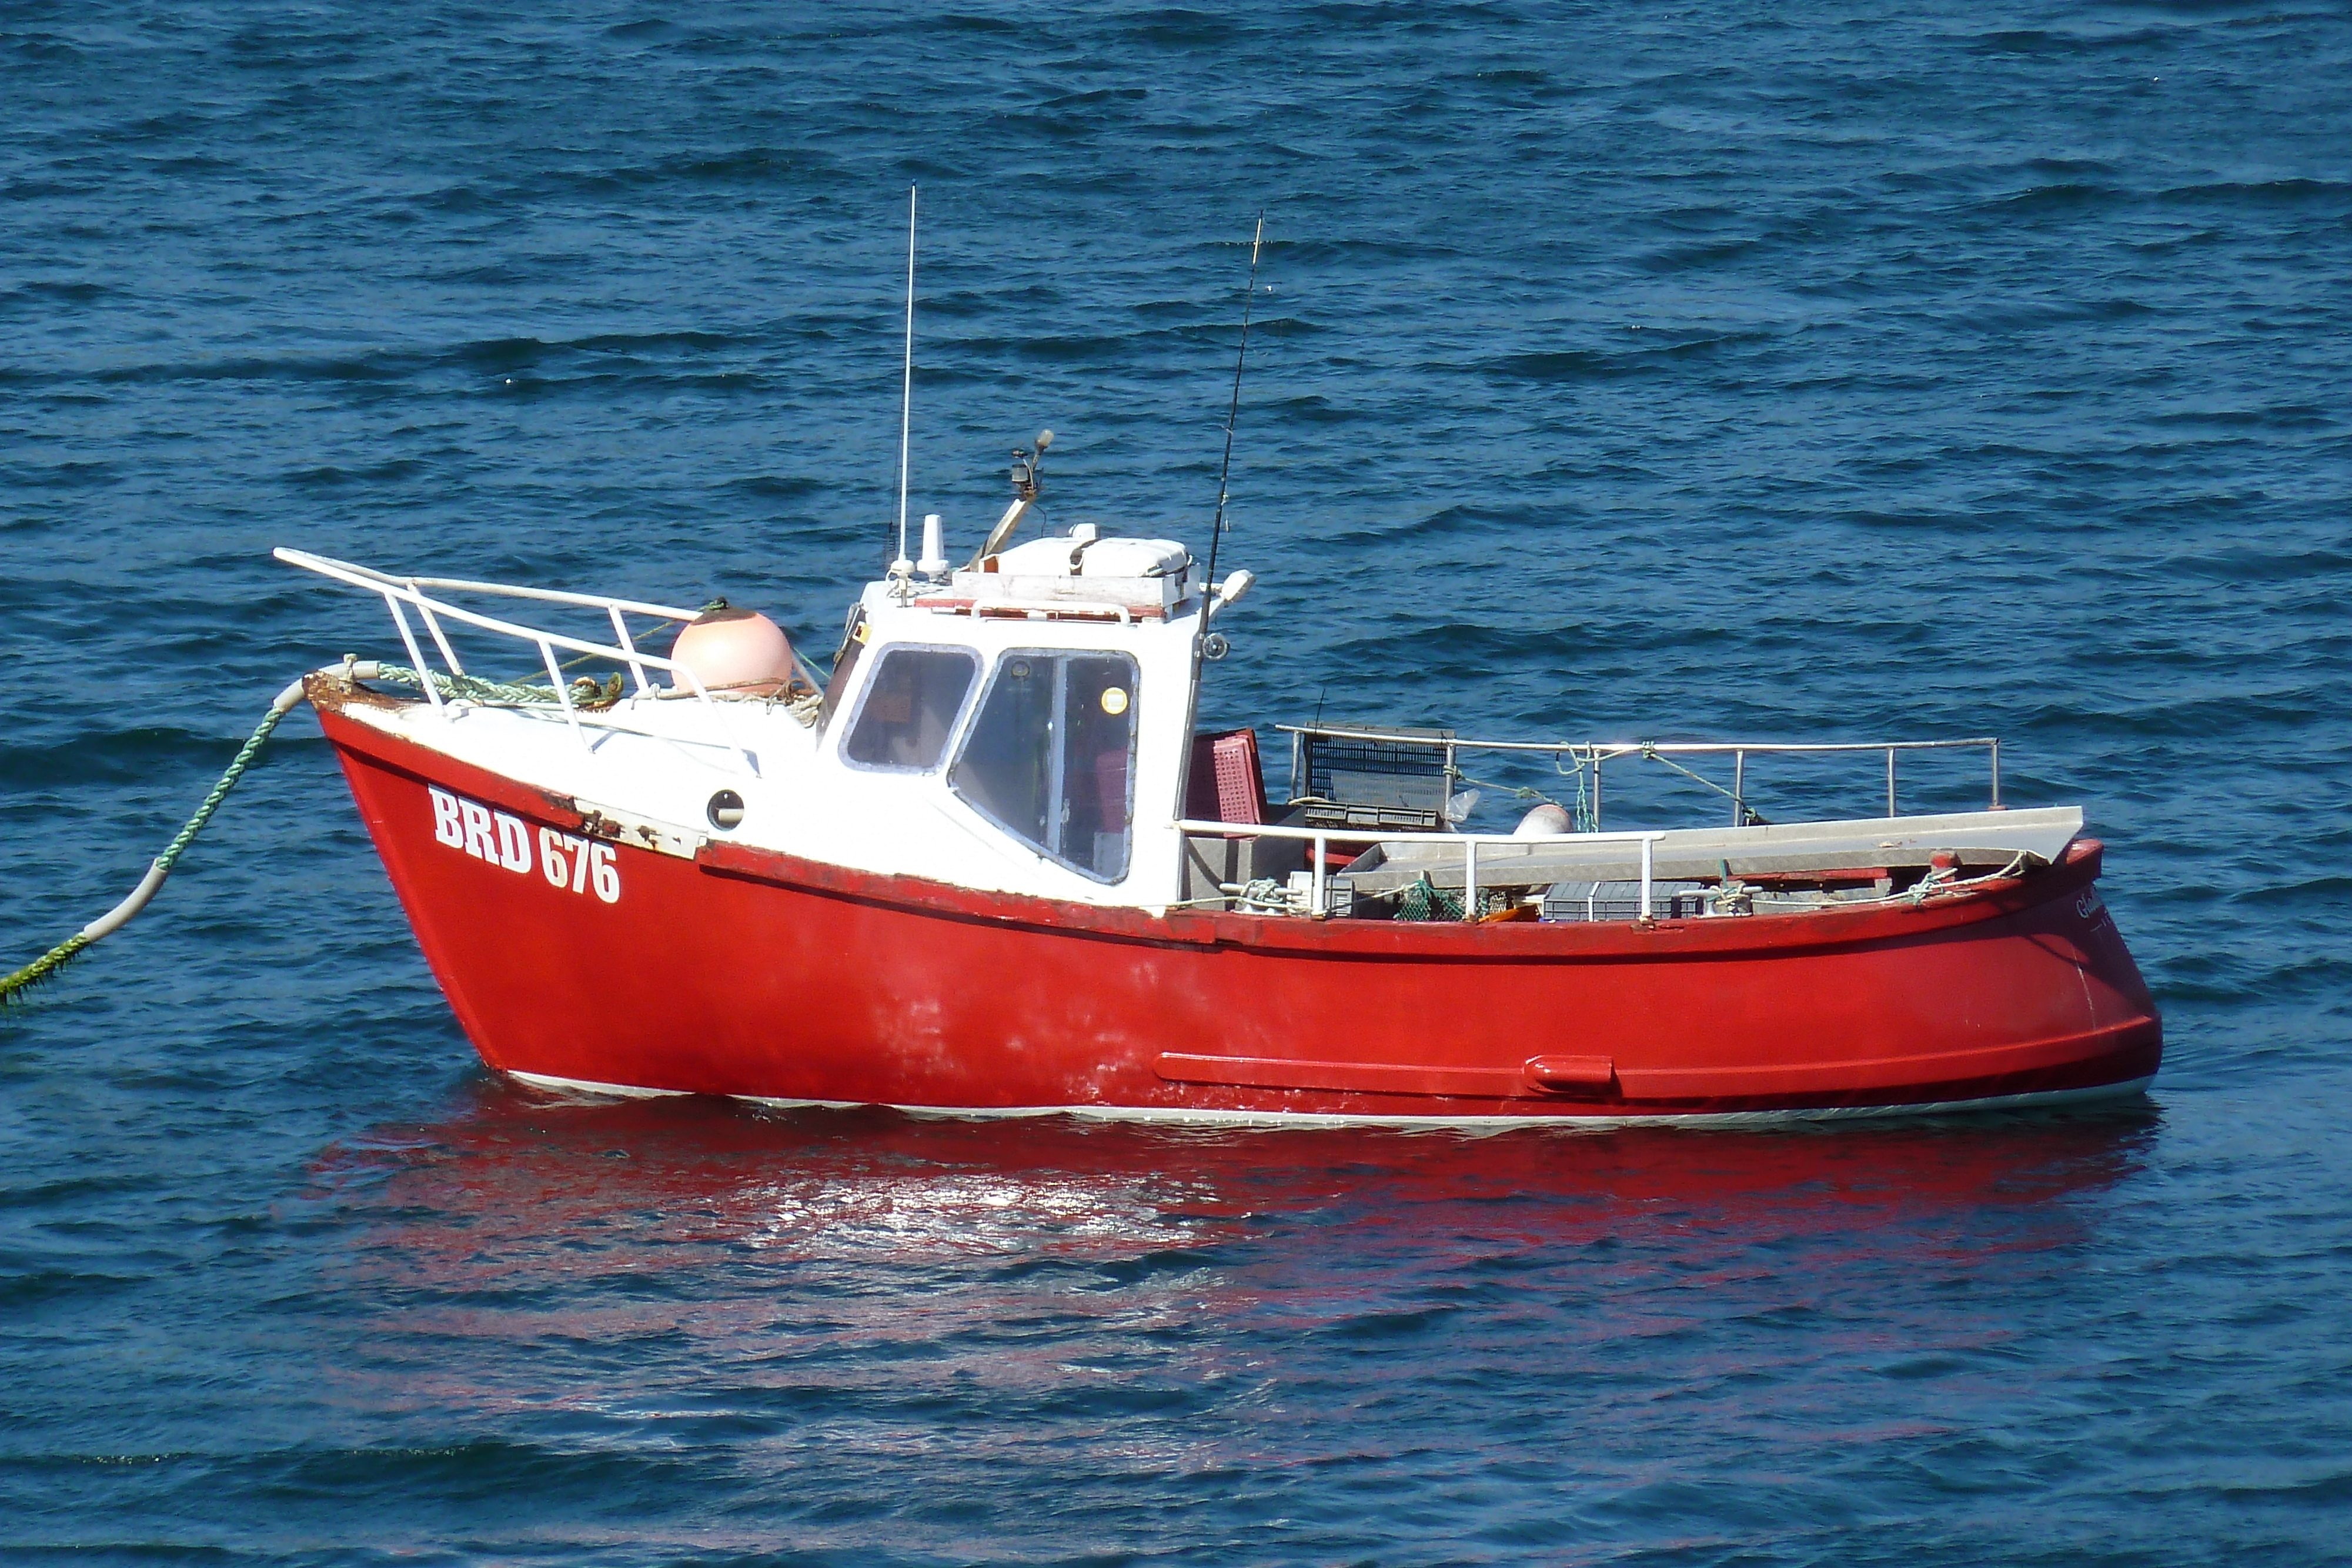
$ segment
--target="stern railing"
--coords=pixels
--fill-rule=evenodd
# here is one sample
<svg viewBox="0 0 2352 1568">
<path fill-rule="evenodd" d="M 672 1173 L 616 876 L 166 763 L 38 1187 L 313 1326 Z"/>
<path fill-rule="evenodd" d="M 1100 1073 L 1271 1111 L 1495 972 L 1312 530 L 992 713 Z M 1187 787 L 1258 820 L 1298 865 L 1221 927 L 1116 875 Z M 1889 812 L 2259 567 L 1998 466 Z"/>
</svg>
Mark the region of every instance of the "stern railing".
<svg viewBox="0 0 2352 1568">
<path fill-rule="evenodd" d="M 1995 737 L 1920 740 L 1833 743 L 1726 742 L 1595 742 L 1485 740 L 1349 727 L 1280 725 L 1275 728 L 1292 737 L 1291 794 L 1296 802 L 1306 769 L 1305 750 L 1310 738 L 1393 744 L 1442 753 L 1448 783 L 1462 779 L 1457 758 L 1470 752 L 1548 755 L 1558 771 L 1560 758 L 1569 758 L 1572 772 L 1591 768 L 1591 792 L 1587 827 L 1599 831 L 1601 806 L 1601 764 L 1626 758 L 1664 760 L 1678 757 L 1729 756 L 1733 762 L 1733 783 L 1728 789 L 1672 763 L 1667 764 L 1730 798 L 1733 826 L 1748 826 L 1749 815 L 1746 796 L 1748 758 L 1769 755 L 1884 754 L 1887 817 L 1898 816 L 1897 758 L 1906 752 L 1980 748 L 1988 754 L 1990 810 L 2000 810 L 2000 741 Z"/>
</svg>

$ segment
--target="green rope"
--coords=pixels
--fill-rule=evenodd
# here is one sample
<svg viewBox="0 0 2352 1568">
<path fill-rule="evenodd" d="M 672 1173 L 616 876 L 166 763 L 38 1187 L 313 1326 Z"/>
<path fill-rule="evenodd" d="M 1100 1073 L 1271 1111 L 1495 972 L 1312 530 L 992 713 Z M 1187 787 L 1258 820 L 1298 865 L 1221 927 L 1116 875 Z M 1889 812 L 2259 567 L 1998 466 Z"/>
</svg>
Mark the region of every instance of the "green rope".
<svg viewBox="0 0 2352 1568">
<path fill-rule="evenodd" d="M 1461 921 L 1465 916 L 1462 893 L 1435 887 L 1424 872 L 1412 883 L 1398 891 L 1396 920 L 1411 922 L 1442 922 Z M 1498 915 L 1510 908 L 1515 899 L 1509 892 L 1499 888 L 1481 888 L 1478 896 L 1478 914 L 1483 917 Z"/>
<path fill-rule="evenodd" d="M 430 673 L 435 687 L 446 696 L 484 703 L 523 706 L 553 706 L 561 700 L 552 685 L 499 682 L 469 675 L 454 675 L 437 670 Z M 578 677 L 568 685 L 573 706 L 601 709 L 619 702 L 624 691 L 623 677 L 616 672 L 601 682 L 587 676 Z M 424 680 L 415 669 L 386 664 L 379 666 L 378 678 L 423 689 Z"/>
<path fill-rule="evenodd" d="M 1588 759 L 1569 752 L 1570 768 L 1561 769 L 1559 754 L 1553 755 L 1554 773 L 1575 781 L 1573 801 L 1562 801 L 1541 789 L 1497 783 L 1476 778 L 1457 768 L 1453 770 L 1452 779 L 1476 789 L 1507 794 L 1518 800 L 1537 801 L 1559 806 L 1569 814 L 1575 831 L 1596 832 L 1600 829 L 1588 793 L 1585 773 Z M 1597 761 L 1589 764 L 1597 769 Z"/>
<path fill-rule="evenodd" d="M 1655 751 L 1654 743 L 1643 742 L 1641 747 L 1641 756 L 1643 760 L 1656 761 L 1739 805 L 1745 821 L 1739 825 L 1769 825 L 1767 821 L 1747 807 L 1744 801 L 1731 790 L 1695 771 L 1678 764 Z"/>
<path fill-rule="evenodd" d="M 168 874 L 252 763 L 272 732 L 289 709 L 273 706 L 235 756 L 225 773 L 161 855 L 153 862 L 148 874 L 159 881 Z M 19 1002 L 27 989 L 51 977 L 98 938 L 86 928 L 24 967 L 0 978 L 0 1007 Z"/>
<path fill-rule="evenodd" d="M 436 689 L 448 698 L 468 700 L 486 705 L 542 706 L 556 705 L 560 700 L 551 685 L 498 682 L 468 675 L 453 675 L 436 670 L 431 677 Z M 583 675 L 568 685 L 572 706 L 582 712 L 602 712 L 619 704 L 626 689 L 622 675 L 617 671 L 600 682 Z M 805 727 L 814 727 L 820 716 L 824 694 L 813 689 L 793 697 L 788 687 L 782 701 L 787 711 Z M 415 669 L 387 664 L 380 665 L 374 678 L 421 688 L 424 682 Z"/>
<path fill-rule="evenodd" d="M 157 866 L 167 875 L 246 771 L 288 710 L 274 709 L 267 714 L 234 758 L 228 768 L 157 861 Z"/>
<path fill-rule="evenodd" d="M 1462 916 L 1463 907 L 1460 896 L 1434 886 L 1426 873 L 1422 873 L 1413 883 L 1400 890 L 1398 919 L 1413 922 L 1458 921 Z"/>
<path fill-rule="evenodd" d="M 1596 754 L 1589 758 L 1579 758 L 1571 754 L 1575 796 L 1570 814 L 1580 831 L 1600 831 L 1599 807 L 1599 760 Z M 1590 796 L 1586 771 L 1588 760 L 1591 769 Z M 1554 761 L 1555 773 L 1559 771 L 1557 756 Z"/>
<path fill-rule="evenodd" d="M 1518 799 L 1546 802 L 1557 805 L 1561 804 L 1541 789 L 1503 784 L 1478 779 L 1456 768 L 1452 776 L 1456 781 L 1484 790 L 1510 795 Z"/>
<path fill-rule="evenodd" d="M 1581 763 L 1572 771 L 1577 786 L 1573 803 L 1564 802 L 1540 789 L 1496 783 L 1475 778 L 1457 768 L 1453 776 L 1461 782 L 1482 790 L 1492 790 L 1519 799 L 1550 804 L 1559 807 L 1570 816 L 1573 831 L 1583 832 L 1598 831 L 1597 822 L 1593 821 L 1584 785 Z"/>
<path fill-rule="evenodd" d="M 1553 757 L 1554 773 L 1574 780 L 1573 801 L 1562 801 L 1537 789 L 1503 785 L 1477 779 L 1455 768 L 1453 777 L 1462 782 L 1483 789 L 1491 789 L 1524 800 L 1543 801 L 1559 806 L 1569 813 L 1577 832 L 1594 832 L 1600 830 L 1592 796 L 1588 793 L 1587 772 L 1589 768 L 1597 782 L 1600 759 L 1597 755 L 1571 750 Z M 1641 760 L 1656 762 L 1727 799 L 1736 799 L 1732 790 L 1658 752 L 1653 743 L 1643 742 L 1638 754 Z M 1744 825 L 1769 825 L 1768 821 L 1739 799 Z M 1563 755 L 1568 765 L 1562 768 Z"/>
<path fill-rule="evenodd" d="M 0 1008 L 17 1005 L 25 1000 L 25 992 L 53 976 L 91 942 L 89 938 L 78 935 L 54 947 L 37 960 L 0 979 Z"/>
</svg>

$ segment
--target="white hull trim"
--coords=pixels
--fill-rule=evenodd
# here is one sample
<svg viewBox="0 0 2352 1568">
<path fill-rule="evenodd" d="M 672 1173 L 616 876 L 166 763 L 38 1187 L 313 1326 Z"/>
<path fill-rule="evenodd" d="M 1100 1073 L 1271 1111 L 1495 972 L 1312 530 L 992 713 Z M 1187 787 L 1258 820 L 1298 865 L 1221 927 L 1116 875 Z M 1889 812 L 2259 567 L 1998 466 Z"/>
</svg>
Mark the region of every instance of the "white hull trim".
<svg viewBox="0 0 2352 1568">
<path fill-rule="evenodd" d="M 883 1107 L 924 1119 L 989 1120 L 1066 1116 L 1081 1120 L 1227 1129 L 1307 1130 L 1364 1127 L 1414 1131 L 1498 1132 L 1528 1127 L 1596 1132 L 1661 1126 L 1699 1129 L 1754 1129 L 1794 1124 L 2082 1106 L 2145 1096 L 2153 1081 L 2153 1075 L 2106 1085 L 1956 1101 L 1879 1106 L 1805 1108 L 1743 1112 L 1618 1115 L 1485 1115 L 1455 1117 L 1213 1111 L 1095 1105 L 977 1108 L 887 1104 Z M 573 1080 L 515 1071 L 505 1075 L 541 1091 L 601 1099 L 639 1099 L 680 1096 L 690 1092 Z M 858 1109 L 863 1103 L 739 1095 L 727 1097 L 776 1109 Z"/>
</svg>

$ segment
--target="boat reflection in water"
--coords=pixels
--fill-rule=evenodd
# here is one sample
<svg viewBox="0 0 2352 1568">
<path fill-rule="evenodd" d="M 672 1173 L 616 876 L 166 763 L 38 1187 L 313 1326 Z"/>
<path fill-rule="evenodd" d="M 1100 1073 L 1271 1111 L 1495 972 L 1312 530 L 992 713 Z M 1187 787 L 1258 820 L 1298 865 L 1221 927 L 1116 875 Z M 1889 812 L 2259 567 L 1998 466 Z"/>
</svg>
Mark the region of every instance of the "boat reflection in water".
<svg viewBox="0 0 2352 1568">
<path fill-rule="evenodd" d="M 2000 1497 L 2010 1450 L 1996 1437 L 2029 1411 L 2080 1407 L 2084 1269 L 2157 1130 L 2147 1110 L 1751 1133 L 1190 1132 L 1056 1118 L 987 1123 L 866 1111 L 777 1113 L 712 1099 L 560 1103 L 488 1078 L 441 1124 L 347 1145 L 320 1164 L 313 1203 L 342 1248 L 319 1284 L 327 1409 L 402 1452 L 464 1454 L 461 1487 L 537 1531 L 656 1531 L 677 1555 L 745 1558 L 793 1545 L 848 1562 L 1140 1557 L 1203 1531 L 1273 1531 L 1304 1561 L 1373 1561 L 1419 1526 L 1459 1527 L 1436 1496 L 1485 1498 L 1547 1540 L 1656 1526 L 1811 1531 L 1849 1507 L 1857 1466 Z M 416 1476 L 394 1467 L 361 1502 L 405 1508 Z"/>
<path fill-rule="evenodd" d="M 1863 1285 L 1889 1269 L 2067 1245 L 2086 1233 L 2082 1203 L 2136 1169 L 2158 1119 L 2151 1109 L 1701 1134 L 1653 1128 L 1581 1134 L 1529 1129 L 1489 1136 L 1364 1131 L 1203 1132 L 1046 1117 L 1001 1123 L 919 1118 L 881 1110 L 774 1112 L 715 1099 L 569 1102 L 485 1079 L 456 1116 L 406 1137 L 354 1142 L 321 1162 L 320 1197 L 365 1229 L 352 1267 L 412 1305 L 445 1291 L 523 1313 L 643 1312 L 643 1292 L 599 1307 L 598 1286 L 662 1280 L 660 1316 L 688 1297 L 698 1302 L 696 1333 L 780 1327 L 792 1293 L 822 1291 L 834 1329 L 849 1335 L 905 1324 L 894 1288 L 977 1287 L 959 1306 L 931 1299 L 922 1333 L 939 1333 L 942 1310 L 990 1321 L 1041 1279 L 1100 1287 L 1175 1281 L 1202 1312 L 1246 1311 L 1246 1297 L 1315 1290 L 1317 1277 L 1392 1268 L 1378 1288 L 1402 1295 L 1461 1269 L 1532 1271 L 1586 1292 L 1624 1292 L 1645 1274 L 1745 1257 L 1776 1271 L 1818 1270 L 1808 1289 L 1836 1289 L 1841 1271 Z"/>
</svg>

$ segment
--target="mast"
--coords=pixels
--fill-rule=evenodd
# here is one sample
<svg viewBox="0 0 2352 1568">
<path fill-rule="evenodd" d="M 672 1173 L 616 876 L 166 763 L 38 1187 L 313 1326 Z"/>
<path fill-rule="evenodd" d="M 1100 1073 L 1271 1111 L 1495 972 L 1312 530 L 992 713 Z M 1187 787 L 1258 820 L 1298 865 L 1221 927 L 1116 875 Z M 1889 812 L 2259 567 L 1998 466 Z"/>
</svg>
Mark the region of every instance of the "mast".
<svg viewBox="0 0 2352 1568">
<path fill-rule="evenodd" d="M 908 552 L 908 488 L 912 369 L 911 361 L 914 329 L 917 186 L 909 183 L 908 232 L 905 326 L 905 344 L 902 374 L 902 418 L 897 542 L 897 554 L 889 570 L 890 575 L 903 582 L 909 580 L 914 568 Z"/>
</svg>

